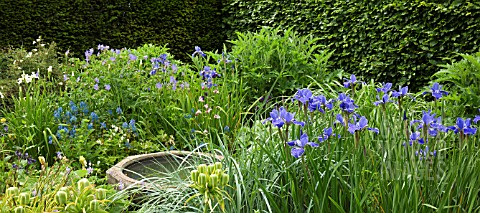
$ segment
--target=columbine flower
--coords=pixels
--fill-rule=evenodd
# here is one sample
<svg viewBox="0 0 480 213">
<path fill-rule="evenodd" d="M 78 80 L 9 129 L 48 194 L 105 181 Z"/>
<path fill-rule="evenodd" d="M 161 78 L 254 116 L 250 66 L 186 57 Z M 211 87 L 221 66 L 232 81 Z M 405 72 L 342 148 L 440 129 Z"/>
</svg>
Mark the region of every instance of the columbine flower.
<svg viewBox="0 0 480 213">
<path fill-rule="evenodd" d="M 215 114 L 214 117 L 216 119 L 220 119 L 220 116 L 217 114 Z"/>
<path fill-rule="evenodd" d="M 298 158 L 303 155 L 304 151 L 305 152 L 304 148 L 306 145 L 310 145 L 312 147 L 316 147 L 320 146 L 316 143 L 308 141 L 308 135 L 305 133 L 301 135 L 300 139 L 295 140 L 287 143 L 288 145 L 293 147 L 291 151 L 291 155 L 296 158 Z"/>
<path fill-rule="evenodd" d="M 203 57 L 204 57 L 207 55 L 202 52 L 200 47 L 196 46 L 195 47 L 195 51 L 192 55 L 193 58 L 196 54 L 198 54 Z"/>
<path fill-rule="evenodd" d="M 296 100 L 297 100 L 303 104 L 305 104 L 309 101 L 312 96 L 312 92 L 308 89 L 299 89 L 296 94 L 294 98 Z"/>
<path fill-rule="evenodd" d="M 350 78 L 351 79 L 346 79 L 347 81 L 343 83 L 345 88 L 351 88 L 349 87 L 357 83 L 357 81 L 355 75 L 352 74 Z"/>
<path fill-rule="evenodd" d="M 62 152 L 58 151 L 59 152 L 56 152 L 57 159 L 62 160 L 63 157 Z"/>
<path fill-rule="evenodd" d="M 361 131 L 366 128 L 371 131 L 377 133 L 377 134 L 379 133 L 379 129 L 377 128 L 371 128 L 369 127 L 367 128 L 368 124 L 368 120 L 364 117 L 366 116 L 361 116 L 361 117 L 357 123 L 355 118 L 354 123 L 349 123 L 348 127 L 348 131 L 352 134 L 353 134 L 357 131 Z"/>
<path fill-rule="evenodd" d="M 204 100 L 203 96 L 199 96 L 198 102 L 199 101 L 200 102 L 204 102 Z"/>
<path fill-rule="evenodd" d="M 195 116 L 197 116 L 201 114 L 202 112 L 199 110 L 198 109 L 195 113 Z"/>
</svg>

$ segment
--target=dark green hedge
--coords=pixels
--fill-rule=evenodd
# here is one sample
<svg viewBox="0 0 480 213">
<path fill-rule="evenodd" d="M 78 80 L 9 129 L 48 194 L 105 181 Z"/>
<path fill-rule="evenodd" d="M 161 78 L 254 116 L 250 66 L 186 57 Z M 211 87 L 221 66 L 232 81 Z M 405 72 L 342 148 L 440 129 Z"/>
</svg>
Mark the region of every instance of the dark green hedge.
<svg viewBox="0 0 480 213">
<path fill-rule="evenodd" d="M 232 29 L 228 33 L 230 38 L 234 37 L 233 31 L 252 31 L 257 30 L 262 26 L 273 26 L 292 27 L 302 34 L 313 34 L 321 39 L 318 41 L 335 51 L 331 59 L 334 68 L 381 81 L 408 84 L 413 88 L 417 88 L 426 83 L 434 72 L 439 70 L 437 65 L 458 57 L 457 53 L 470 53 L 479 51 L 480 39 L 480 6 L 467 0 L 445 1 L 392 0 L 366 1 L 313 0 L 307 1 L 273 0 L 230 0 L 224 11 L 230 14 L 225 23 Z"/>
<path fill-rule="evenodd" d="M 133 48 L 148 43 L 163 45 L 168 43 L 169 52 L 181 59 L 185 59 L 186 53 L 193 52 L 195 46 L 200 46 L 205 49 L 220 49 L 225 38 L 222 28 L 222 0 L 119 0 L 111 1 L 101 0 L 97 1 L 91 0 L 34 1 L 26 0 L 1 0 L 0 5 L 0 47 L 11 46 L 15 47 L 32 45 L 33 40 L 41 36 L 48 42 L 55 41 L 61 49 L 74 51 L 77 57 L 83 55 L 86 50 L 100 44 L 104 44 L 114 48 L 120 48 L 124 47 Z"/>
</svg>

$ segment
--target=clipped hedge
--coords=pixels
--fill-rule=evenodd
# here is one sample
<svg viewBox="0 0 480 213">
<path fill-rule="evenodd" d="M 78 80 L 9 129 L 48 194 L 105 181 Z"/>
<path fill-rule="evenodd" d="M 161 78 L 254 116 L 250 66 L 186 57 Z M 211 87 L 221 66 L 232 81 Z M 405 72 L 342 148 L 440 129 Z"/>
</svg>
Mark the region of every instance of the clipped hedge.
<svg viewBox="0 0 480 213">
<path fill-rule="evenodd" d="M 333 68 L 342 70 L 369 78 L 373 78 L 380 82 L 385 81 L 410 85 L 411 88 L 417 89 L 427 82 L 432 74 L 439 70 L 437 64 L 446 63 L 454 59 L 459 59 L 457 53 L 470 53 L 479 51 L 480 37 L 480 6 L 467 0 L 447 1 L 437 1 L 401 0 L 365 1 L 312 0 L 308 1 L 270 0 L 230 0 L 224 10 L 230 15 L 225 20 L 230 29 L 228 33 L 230 38 L 234 38 L 234 31 L 252 31 L 259 30 L 262 26 L 285 27 L 292 27 L 302 34 L 312 34 L 319 38 L 318 42 L 335 51 L 330 60 L 334 63 Z"/>
<path fill-rule="evenodd" d="M 55 1 L 4 0 L 0 2 L 0 47 L 12 46 L 17 47 L 23 45 L 28 48 L 32 45 L 32 41 L 41 36 L 48 42 L 55 41 L 61 49 L 69 49 L 77 56 L 82 56 L 86 50 L 99 44 L 105 44 L 117 49 L 123 47 L 134 48 L 149 43 L 163 45 L 168 43 L 171 53 L 180 58 L 186 58 L 186 52 L 193 52 L 192 47 L 196 45 L 206 49 L 220 49 L 225 37 L 222 31 L 222 14 L 221 10 L 223 6 L 221 0 L 206 0 L 202 1 L 190 0 L 127 0 L 105 1 L 75 0 Z"/>
</svg>

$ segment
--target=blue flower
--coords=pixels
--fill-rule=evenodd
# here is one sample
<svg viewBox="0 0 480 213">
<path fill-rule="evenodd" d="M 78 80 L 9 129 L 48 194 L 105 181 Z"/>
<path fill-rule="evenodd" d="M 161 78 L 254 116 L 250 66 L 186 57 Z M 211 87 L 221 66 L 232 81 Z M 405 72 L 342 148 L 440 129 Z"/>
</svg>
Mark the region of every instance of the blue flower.
<svg viewBox="0 0 480 213">
<path fill-rule="evenodd" d="M 413 144 L 413 142 L 418 142 L 420 144 L 424 144 L 424 142 L 425 142 L 423 138 L 420 138 L 420 134 L 419 132 L 415 132 L 411 134 L 410 137 L 410 146 L 414 145 Z"/>
<path fill-rule="evenodd" d="M 293 147 L 291 151 L 291 155 L 296 158 L 298 158 L 303 155 L 304 151 L 305 151 L 304 148 L 307 144 L 308 145 L 312 147 L 316 147 L 320 146 L 316 143 L 308 141 L 308 135 L 305 133 L 301 135 L 300 139 L 295 140 L 287 143 L 288 145 Z"/>
<path fill-rule="evenodd" d="M 223 130 L 225 131 L 223 132 L 230 132 L 230 127 L 229 126 L 225 126 Z"/>
<path fill-rule="evenodd" d="M 312 96 L 312 92 L 308 89 L 299 89 L 296 94 L 294 98 L 296 100 L 297 100 L 303 104 L 305 104 L 309 101 Z"/>
<path fill-rule="evenodd" d="M 420 123 L 419 124 L 416 129 L 420 129 L 423 128 L 427 129 L 428 134 L 432 136 L 436 136 L 438 132 L 439 131 L 444 132 L 448 131 L 448 128 L 447 128 L 441 124 L 441 117 L 435 118 L 436 115 L 431 113 L 431 111 L 427 112 L 423 111 L 422 119 L 420 120 L 415 120 L 411 121 L 410 125 L 412 125 L 416 123 Z"/>
<path fill-rule="evenodd" d="M 129 54 L 129 60 L 131 61 L 135 61 L 137 58 L 135 55 L 131 54 Z"/>
<path fill-rule="evenodd" d="M 99 117 L 98 116 L 95 112 L 91 112 L 90 117 L 92 121 L 93 122 L 98 121 Z"/>
<path fill-rule="evenodd" d="M 310 99 L 308 107 L 311 112 L 315 111 L 316 110 L 320 111 L 321 113 L 325 113 L 325 108 L 330 110 L 333 109 L 333 104 L 334 100 L 331 99 L 327 101 L 325 97 L 326 96 L 320 95 L 319 96 L 315 96 Z"/>
<path fill-rule="evenodd" d="M 82 102 L 79 103 L 80 108 L 84 114 L 87 114 L 89 112 L 88 107 L 86 103 L 82 101 Z"/>
<path fill-rule="evenodd" d="M 381 87 L 376 89 L 377 93 L 378 92 L 388 93 L 388 90 L 389 92 L 392 86 L 392 83 L 385 83 L 381 85 L 383 86 Z"/>
<path fill-rule="evenodd" d="M 358 106 L 354 104 L 354 100 L 352 99 L 347 95 L 343 93 L 340 93 L 338 99 L 340 102 L 340 108 L 344 111 L 348 113 L 353 113 L 356 107 L 357 109 L 358 107 Z"/>
<path fill-rule="evenodd" d="M 88 131 L 89 130 L 93 129 L 93 123 L 89 123 L 87 127 Z"/>
<path fill-rule="evenodd" d="M 281 128 L 286 122 L 286 124 L 290 124 L 292 123 L 296 125 L 299 125 L 303 127 L 305 124 L 305 123 L 300 121 L 296 121 L 294 118 L 295 113 L 291 113 L 286 111 L 284 107 L 280 107 L 279 111 L 275 109 L 270 112 L 270 118 L 267 118 L 265 122 L 264 120 L 264 123 L 268 121 L 270 122 L 279 128 Z"/>
<path fill-rule="evenodd" d="M 107 127 L 106 128 L 106 123 L 105 122 L 101 122 L 100 125 L 101 129 L 106 129 Z"/>
<path fill-rule="evenodd" d="M 379 98 L 378 94 L 377 96 L 377 100 L 379 100 L 379 101 L 374 102 L 374 105 L 377 106 L 380 104 L 383 104 L 384 105 L 389 102 L 394 102 L 391 100 L 389 100 L 389 95 L 386 93 L 385 93 L 380 101 Z"/>
<path fill-rule="evenodd" d="M 345 88 L 350 88 L 350 86 L 356 84 L 354 83 L 358 83 L 357 82 L 355 75 L 352 74 L 350 77 L 350 79 L 346 79 L 347 81 L 343 83 Z"/>
<path fill-rule="evenodd" d="M 122 110 L 119 106 L 118 108 L 117 106 L 116 113 L 120 115 L 121 113 L 122 115 Z"/>
<path fill-rule="evenodd" d="M 325 141 L 332 136 L 335 136 L 335 134 L 333 134 L 333 130 L 330 126 L 329 128 L 326 128 L 323 130 L 323 134 L 322 135 L 318 137 L 319 142 L 323 142 Z"/>
<path fill-rule="evenodd" d="M 437 100 L 444 96 L 448 95 L 449 93 L 441 89 L 442 87 L 441 85 L 436 82 L 435 82 L 431 88 L 430 87 L 432 95 L 436 100 Z"/>
<path fill-rule="evenodd" d="M 408 86 L 404 86 L 406 87 L 399 88 L 399 90 L 397 91 L 393 90 L 392 92 L 392 96 L 397 98 L 400 97 L 406 96 L 408 93 Z"/>
<path fill-rule="evenodd" d="M 476 115 L 473 121 L 473 122 L 478 123 L 476 122 L 480 121 L 480 115 Z M 480 112 L 480 109 L 479 110 Z"/>
<path fill-rule="evenodd" d="M 345 121 L 342 115 L 341 114 L 337 114 L 336 116 L 336 120 L 335 123 L 339 123 L 343 126 L 345 126 L 345 124 L 346 126 Z"/>
<path fill-rule="evenodd" d="M 129 127 L 128 123 L 126 122 L 125 121 L 122 125 L 123 130 L 124 129 L 128 129 Z"/>
<path fill-rule="evenodd" d="M 198 54 L 203 57 L 204 57 L 207 55 L 202 52 L 200 47 L 196 46 L 195 47 L 195 51 L 192 55 L 193 58 L 196 54 Z"/>
<path fill-rule="evenodd" d="M 349 123 L 348 127 L 348 131 L 352 134 L 353 134 L 357 131 L 361 131 L 366 128 L 370 131 L 374 132 L 378 134 L 379 133 L 379 129 L 377 128 L 367 128 L 368 124 L 368 120 L 364 117 L 366 116 L 361 116 L 358 122 L 356 122 L 356 118 L 354 116 L 354 120 L 355 119 L 353 123 Z"/>
<path fill-rule="evenodd" d="M 53 142 L 53 138 L 54 137 L 50 136 L 48 138 L 48 144 L 52 144 Z"/>
<path fill-rule="evenodd" d="M 73 123 L 77 121 L 77 118 L 75 116 L 71 116 L 70 121 L 69 119 L 70 123 Z"/>
<path fill-rule="evenodd" d="M 454 131 L 455 135 L 456 134 L 460 132 L 462 135 L 462 133 L 466 135 L 472 135 L 476 133 L 477 129 L 478 128 L 472 128 L 471 125 L 471 119 L 469 118 L 465 120 L 461 118 L 457 118 L 456 125 L 448 127 L 446 127 L 450 130 Z"/>
</svg>

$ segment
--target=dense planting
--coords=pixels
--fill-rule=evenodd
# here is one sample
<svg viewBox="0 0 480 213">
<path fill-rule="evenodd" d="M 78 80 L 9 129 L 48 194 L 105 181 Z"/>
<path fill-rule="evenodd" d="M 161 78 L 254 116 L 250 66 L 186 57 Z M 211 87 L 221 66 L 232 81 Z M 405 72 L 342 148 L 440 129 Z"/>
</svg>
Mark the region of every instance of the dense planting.
<svg viewBox="0 0 480 213">
<path fill-rule="evenodd" d="M 72 57 L 67 51 L 60 57 L 49 58 L 49 48 L 35 50 L 13 49 L 11 58 L 7 53 L 8 78 L 16 83 L 8 88 L 13 96 L 0 98 L 11 102 L 0 111 L 0 211 L 5 212 L 300 212 L 412 212 L 449 211 L 476 212 L 480 210 L 480 183 L 476 178 L 480 170 L 478 125 L 480 114 L 473 95 L 479 96 L 463 75 L 476 82 L 478 74 L 478 56 L 464 55 L 465 60 L 445 66 L 445 70 L 436 74 L 442 83 L 432 82 L 421 92 L 412 92 L 410 86 L 376 82 L 328 70 L 329 50 L 313 46 L 311 38 L 299 36 L 292 31 L 265 28 L 259 33 L 239 34 L 238 40 L 232 41 L 232 51 L 209 52 L 196 45 L 189 52 L 191 63 L 174 60 L 167 47 L 146 45 L 133 49 L 117 49 L 101 44 L 84 52 L 83 59 Z M 181 167 L 161 176 L 145 178 L 133 185 L 127 186 L 121 182 L 115 185 L 107 185 L 105 171 L 126 156 L 170 150 L 184 150 L 222 156 L 207 164 L 196 161 L 183 163 Z M 462 101 L 469 103 L 467 110 L 461 105 Z M 254 69 L 262 75 L 256 76 L 250 69 Z M 51 46 L 40 42 L 41 47 Z"/>
</svg>

